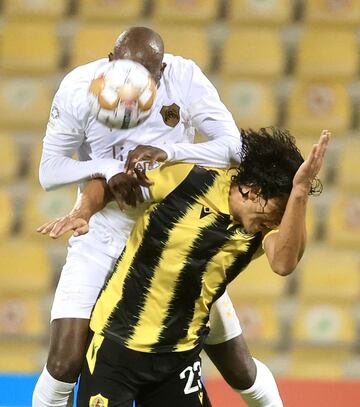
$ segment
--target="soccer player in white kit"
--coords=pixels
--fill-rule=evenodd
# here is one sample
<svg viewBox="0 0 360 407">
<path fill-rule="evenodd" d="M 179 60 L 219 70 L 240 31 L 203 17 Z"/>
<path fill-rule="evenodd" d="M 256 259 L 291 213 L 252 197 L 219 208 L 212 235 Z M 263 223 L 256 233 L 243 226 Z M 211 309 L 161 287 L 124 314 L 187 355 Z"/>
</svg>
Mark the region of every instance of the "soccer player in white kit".
<svg viewBox="0 0 360 407">
<path fill-rule="evenodd" d="M 133 162 L 145 155 L 151 159 L 192 162 L 210 166 L 227 167 L 236 158 L 241 146 L 239 133 L 230 113 L 221 102 L 215 89 L 194 62 L 179 57 L 164 53 L 162 38 L 152 30 L 141 27 L 133 27 L 121 34 L 109 59 L 130 59 L 140 63 L 148 69 L 158 84 L 158 90 L 151 115 L 144 123 L 135 128 L 126 130 L 111 130 L 100 123 L 90 114 L 87 99 L 88 87 L 96 71 L 109 60 L 103 59 L 76 68 L 64 78 L 54 98 L 43 147 L 43 153 L 40 166 L 40 181 L 45 190 L 72 183 L 80 184 L 89 178 L 102 177 L 107 181 L 115 196 L 123 190 L 122 179 L 130 176 L 123 173 L 125 160 L 129 152 L 138 150 L 138 156 L 131 153 Z M 57 288 L 51 313 L 50 349 L 47 362 L 34 390 L 32 406 L 65 406 L 80 372 L 86 346 L 90 313 L 106 276 L 111 271 L 135 221 L 114 206 L 107 206 L 104 210 L 92 217 L 89 224 L 90 230 L 86 235 L 70 238 L 67 257 Z M 251 357 L 243 337 L 240 325 L 229 298 L 226 293 L 212 306 L 211 329 L 205 350 L 229 384 L 240 393 L 249 406 L 280 407 L 282 403 L 272 374 L 264 364 Z M 196 130 L 208 137 L 208 142 L 192 144 Z M 136 149 L 139 144 L 155 146 Z M 75 152 L 80 160 L 72 159 Z"/>
</svg>

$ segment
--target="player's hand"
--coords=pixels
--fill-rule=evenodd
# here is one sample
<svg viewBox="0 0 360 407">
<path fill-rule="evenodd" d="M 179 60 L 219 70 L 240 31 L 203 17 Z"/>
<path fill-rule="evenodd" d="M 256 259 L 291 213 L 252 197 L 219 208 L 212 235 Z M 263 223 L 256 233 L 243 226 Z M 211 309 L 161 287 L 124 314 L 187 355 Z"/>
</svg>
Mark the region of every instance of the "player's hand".
<svg viewBox="0 0 360 407">
<path fill-rule="evenodd" d="M 166 161 L 167 157 L 167 153 L 161 149 L 157 147 L 146 145 L 139 145 L 133 150 L 129 151 L 125 165 L 124 170 L 127 173 L 133 173 L 137 163 L 140 161 L 148 161 L 150 168 L 156 161 L 161 162 Z"/>
<path fill-rule="evenodd" d="M 122 210 L 125 208 L 125 204 L 132 206 L 136 206 L 136 204 L 144 201 L 144 200 L 140 186 L 145 184 L 139 179 L 135 176 L 129 174 L 123 173 L 119 173 L 114 176 L 108 181 L 108 185 L 120 209 Z"/>
<path fill-rule="evenodd" d="M 305 191 L 309 192 L 311 188 L 312 183 L 318 174 L 322 166 L 327 147 L 328 146 L 331 134 L 328 130 L 323 130 L 319 139 L 318 143 L 313 145 L 312 149 L 309 155 L 299 168 L 294 177 L 293 182 L 293 188 L 304 188 L 304 192 Z"/>
<path fill-rule="evenodd" d="M 79 236 L 88 233 L 89 229 L 88 221 L 89 221 L 85 215 L 81 214 L 77 211 L 75 211 L 65 216 L 48 222 L 37 228 L 37 232 L 41 233 L 44 235 L 49 235 L 51 238 L 56 239 L 60 237 L 69 231 L 73 231 L 73 236 Z"/>
</svg>

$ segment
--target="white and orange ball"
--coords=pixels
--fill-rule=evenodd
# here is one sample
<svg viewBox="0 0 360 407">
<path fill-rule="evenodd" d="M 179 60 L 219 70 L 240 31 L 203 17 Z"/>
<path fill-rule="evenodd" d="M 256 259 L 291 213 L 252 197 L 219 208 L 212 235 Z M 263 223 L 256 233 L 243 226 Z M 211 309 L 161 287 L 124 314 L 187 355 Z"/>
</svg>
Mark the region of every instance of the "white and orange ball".
<svg viewBox="0 0 360 407">
<path fill-rule="evenodd" d="M 157 88 L 155 82 L 146 68 L 140 64 L 130 60 L 126 60 L 122 59 L 109 62 L 106 66 L 102 67 L 96 74 L 89 87 L 89 99 L 91 114 L 95 116 L 98 121 L 111 128 L 124 129 L 135 127 L 145 121 L 150 115 L 155 97 Z"/>
</svg>

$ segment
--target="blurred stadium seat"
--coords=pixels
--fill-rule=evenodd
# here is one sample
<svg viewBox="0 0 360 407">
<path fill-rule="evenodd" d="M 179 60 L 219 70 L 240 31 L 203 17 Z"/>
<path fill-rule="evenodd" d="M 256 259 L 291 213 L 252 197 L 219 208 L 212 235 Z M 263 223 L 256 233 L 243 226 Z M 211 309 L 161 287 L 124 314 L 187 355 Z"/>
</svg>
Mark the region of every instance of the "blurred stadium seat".
<svg viewBox="0 0 360 407">
<path fill-rule="evenodd" d="M 1 68 L 3 73 L 12 74 L 36 74 L 40 75 L 45 74 L 55 73 L 59 67 L 60 59 L 60 51 L 56 28 L 54 24 L 46 22 L 42 23 L 16 22 L 7 22 L 4 27 L 3 31 L 0 58 Z"/>
<path fill-rule="evenodd" d="M 153 0 L 153 17 L 157 21 L 169 23 L 170 22 L 179 22 L 188 24 L 199 23 L 209 23 L 215 20 L 218 14 L 219 0 Z"/>
<path fill-rule="evenodd" d="M 286 121 L 285 126 L 291 130 L 297 137 L 310 137 L 316 140 L 322 129 L 330 129 L 334 138 L 342 137 L 348 133 L 351 127 L 352 115 L 352 107 L 350 97 L 345 86 L 339 83 L 335 83 L 319 81 L 297 81 L 289 96 Z"/>
<path fill-rule="evenodd" d="M 0 343 L 0 371 L 10 373 L 29 373 L 38 372 L 43 369 L 45 358 L 45 351 L 41 343 L 36 341 L 16 340 L 13 339 L 5 341 L 3 339 Z"/>
<path fill-rule="evenodd" d="M 0 246 L 0 292 L 2 297 L 8 294 L 12 294 L 27 293 L 31 294 L 40 293 L 48 293 L 51 286 L 51 278 L 52 280 L 50 260 L 46 251 L 43 246 L 29 240 L 18 240 L 14 241 L 3 242 Z"/>
<path fill-rule="evenodd" d="M 330 29 L 311 29 L 309 28 L 304 30 L 303 34 L 299 41 L 297 53 L 296 70 L 296 74 L 299 78 L 338 81 L 353 80 L 358 73 L 359 63 L 359 55 L 356 34 L 351 31 L 343 29 L 342 30 Z"/>
<path fill-rule="evenodd" d="M 129 1 L 117 0 L 78 0 L 78 14 L 82 20 L 91 20 L 95 22 L 104 21 L 111 21 L 116 22 L 126 20 L 132 21 L 142 14 L 144 5 L 144 0 L 133 0 Z"/>
<path fill-rule="evenodd" d="M 291 377 L 305 379 L 320 379 L 324 380 L 329 379 L 341 379 L 344 375 L 344 366 L 351 356 L 351 352 L 348 350 L 338 348 L 320 347 L 308 347 L 296 346 L 291 350 L 289 357 L 289 365 L 287 371 L 287 375 Z"/>
<path fill-rule="evenodd" d="M 69 212 L 75 204 L 76 196 L 76 186 L 71 186 L 66 188 L 64 187 L 57 190 L 46 192 L 38 187 L 32 188 L 28 195 L 28 198 L 24 206 L 24 214 L 22 232 L 25 236 L 34 240 L 39 240 L 43 242 L 45 238 L 47 243 L 54 241 L 37 233 L 36 232 L 36 228 L 50 220 L 63 216 Z M 69 238 L 65 236 L 64 239 Z"/>
<path fill-rule="evenodd" d="M 212 61 L 211 51 L 209 41 L 206 30 L 200 28 L 196 26 L 177 25 L 176 29 L 168 25 L 156 25 L 156 31 L 160 33 L 163 39 L 166 52 L 170 53 L 194 60 L 202 69 L 206 71 L 210 69 Z"/>
<path fill-rule="evenodd" d="M 351 346 L 355 344 L 356 338 L 356 325 L 351 306 L 343 303 L 339 304 L 331 302 L 323 302 L 315 300 L 313 301 L 299 301 L 295 314 L 292 318 L 292 325 L 291 329 L 292 339 L 295 346 L 300 345 L 326 346 L 333 345 Z"/>
<path fill-rule="evenodd" d="M 14 224 L 15 214 L 10 193 L 1 187 L 0 192 L 0 238 L 5 240 L 9 238 L 11 234 L 12 230 Z"/>
<path fill-rule="evenodd" d="M 254 0 L 228 0 L 228 19 L 232 22 L 238 24 L 261 25 L 267 24 L 276 25 L 282 25 L 290 22 L 292 14 L 292 2 L 289 0 L 275 0 L 277 1 L 269 0 L 262 1 Z"/>
<path fill-rule="evenodd" d="M 359 249 L 360 245 L 360 193 L 349 194 L 339 193 L 329 204 L 329 208 L 326 220 L 326 241 L 334 248 L 341 248 Z"/>
<path fill-rule="evenodd" d="M 335 26 L 341 26 L 348 29 L 351 26 L 360 25 L 360 3 L 358 0 L 336 1 L 312 0 L 305 0 L 305 8 L 304 19 L 306 23 L 318 26 L 322 25 Z"/>
<path fill-rule="evenodd" d="M 32 149 L 29 153 L 29 158 L 27 176 L 29 184 L 39 186 L 39 166 L 41 158 L 42 152 L 42 139 L 37 142 L 38 143 L 33 143 Z"/>
<path fill-rule="evenodd" d="M 266 300 L 273 300 L 277 298 L 280 298 L 285 294 L 286 290 L 287 279 L 276 274 L 272 270 L 267 259 L 266 255 L 262 255 L 257 259 L 250 263 L 250 265 L 229 285 L 228 290 L 231 299 L 235 302 L 245 300 L 250 302 L 259 298 Z"/>
<path fill-rule="evenodd" d="M 123 30 L 127 28 L 117 24 L 112 25 L 108 24 L 97 24 L 93 23 L 87 24 L 84 23 L 79 25 L 73 37 L 72 44 L 70 51 L 71 56 L 70 59 L 70 67 L 73 68 L 79 65 L 85 64 L 101 58 L 107 58 L 109 53 L 113 50 L 116 40 Z"/>
<path fill-rule="evenodd" d="M 243 333 L 247 341 L 251 343 L 265 343 L 271 346 L 275 346 L 279 341 L 281 337 L 280 325 L 277 310 L 277 304 L 272 301 L 263 301 L 259 300 L 243 301 L 233 301 L 233 303 L 236 313 L 239 318 Z"/>
<path fill-rule="evenodd" d="M 64 15 L 68 6 L 68 0 L 50 0 L 52 1 L 44 0 L 3 0 L 4 15 L 7 20 L 20 19 L 25 21 L 31 19 L 32 21 L 37 20 L 60 20 Z"/>
<path fill-rule="evenodd" d="M 337 158 L 336 173 L 336 184 L 338 188 L 345 192 L 356 192 L 360 193 L 360 147 L 360 140 L 355 138 L 351 138 L 346 140 L 342 145 L 341 150 Z"/>
<path fill-rule="evenodd" d="M 307 300 L 318 300 L 350 302 L 354 303 L 360 300 L 360 255 L 357 251 L 343 250 L 336 250 L 322 246 L 323 247 L 309 248 L 305 253 L 304 258 L 301 263 L 301 270 L 297 273 L 298 281 L 298 297 Z"/>
<path fill-rule="evenodd" d="M 250 28 L 232 29 L 225 40 L 221 65 L 221 74 L 227 77 L 237 78 L 258 79 L 260 78 L 269 80 L 279 78 L 284 71 L 285 65 L 285 55 L 278 31 L 259 27 Z"/>
<path fill-rule="evenodd" d="M 44 305 L 41 297 L 25 296 L 16 295 L 10 296 L 1 296 L 0 303 L 0 335 L 5 336 L 13 336 L 40 337 L 45 334 L 48 324 L 44 314 Z"/>
<path fill-rule="evenodd" d="M 34 130 L 43 131 L 49 116 L 52 94 L 52 89 L 46 81 L 39 79 L 17 77 L 0 79 L 0 128 L 11 130 L 13 132 L 18 130 L 29 131 Z"/>
<path fill-rule="evenodd" d="M 16 142 L 13 134 L 0 134 L 0 142 L 1 146 L 0 151 L 0 161 L 2 164 L 0 175 L 0 184 L 11 181 L 15 180 L 18 174 L 19 170 L 20 161 L 18 152 L 16 146 Z"/>
<path fill-rule="evenodd" d="M 257 81 L 233 80 L 223 82 L 218 88 L 221 98 L 227 107 L 231 112 L 238 126 L 242 128 L 252 128 L 256 129 L 262 127 L 273 125 L 278 122 L 278 105 L 270 85 Z"/>
</svg>

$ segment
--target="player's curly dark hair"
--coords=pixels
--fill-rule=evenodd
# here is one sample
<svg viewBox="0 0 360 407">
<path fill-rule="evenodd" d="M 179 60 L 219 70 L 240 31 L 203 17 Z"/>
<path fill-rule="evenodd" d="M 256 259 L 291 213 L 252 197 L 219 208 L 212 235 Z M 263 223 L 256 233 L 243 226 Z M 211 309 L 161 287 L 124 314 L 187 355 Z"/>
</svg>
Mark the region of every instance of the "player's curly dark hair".
<svg viewBox="0 0 360 407">
<path fill-rule="evenodd" d="M 242 149 L 240 155 L 241 163 L 238 169 L 238 173 L 233 178 L 233 182 L 240 186 L 250 186 L 260 188 L 260 194 L 265 200 L 290 193 L 292 188 L 292 183 L 294 176 L 304 159 L 296 145 L 295 140 L 287 130 L 273 127 L 268 128 L 262 128 L 258 131 L 250 130 L 242 130 Z M 322 185 L 319 179 L 315 178 L 310 189 L 309 195 L 313 195 L 320 194 L 322 190 Z"/>
</svg>

